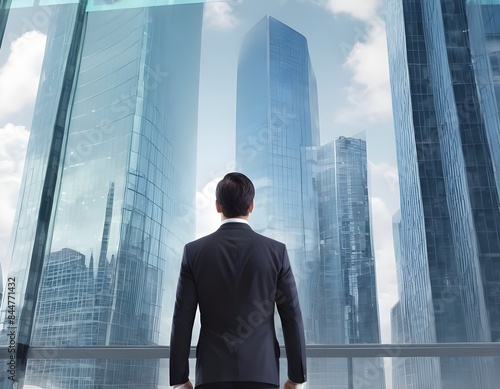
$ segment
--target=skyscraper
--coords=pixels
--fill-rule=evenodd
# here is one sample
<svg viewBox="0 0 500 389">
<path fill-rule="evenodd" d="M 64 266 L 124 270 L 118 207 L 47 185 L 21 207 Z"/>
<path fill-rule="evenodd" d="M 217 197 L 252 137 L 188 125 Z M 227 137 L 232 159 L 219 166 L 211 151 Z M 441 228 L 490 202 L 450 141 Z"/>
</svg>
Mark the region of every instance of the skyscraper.
<svg viewBox="0 0 500 389">
<path fill-rule="evenodd" d="M 317 157 L 318 163 L 316 177 L 318 196 L 318 208 L 320 239 L 320 260 L 318 294 L 316 299 L 318 318 L 318 338 L 326 344 L 343 344 L 348 343 L 347 328 L 353 328 L 346 320 L 345 311 L 346 301 L 343 266 L 340 249 L 339 213 L 343 213 L 339 209 L 339 203 L 337 193 L 337 174 L 336 143 L 333 141 L 318 148 Z"/>
<path fill-rule="evenodd" d="M 36 319 L 31 344 L 35 346 L 49 344 L 56 347 L 77 346 L 90 346 L 98 343 L 99 335 L 102 331 L 99 322 L 95 320 L 95 316 L 102 309 L 110 308 L 96 306 L 96 289 L 92 259 L 87 266 L 85 255 L 68 248 L 63 249 L 49 254 L 46 258 L 36 311 Z M 94 385 L 97 381 L 96 376 L 100 373 L 98 364 L 83 360 L 75 361 L 55 361 L 33 360 L 28 363 L 27 381 L 42 387 L 49 387 L 48 383 L 73 387 L 81 387 Z"/>
<path fill-rule="evenodd" d="M 313 182 L 314 163 L 313 147 L 319 146 L 319 135 L 316 81 L 310 60 L 306 38 L 294 30 L 274 18 L 266 16 L 246 35 L 240 54 L 238 66 L 236 135 L 236 166 L 244 173 L 249 175 L 256 184 L 259 194 L 259 203 L 252 215 L 252 225 L 256 231 L 286 243 L 292 265 L 295 270 L 302 308 L 307 342 L 318 342 L 315 337 L 316 315 L 310 307 L 317 283 L 317 267 L 319 263 L 319 233 L 317 215 L 317 200 Z"/>
<path fill-rule="evenodd" d="M 257 205 L 252 215 L 252 227 L 258 232 L 286 243 L 296 279 L 304 318 L 307 343 L 346 343 L 379 342 L 379 334 L 375 287 L 374 258 L 371 250 L 366 173 L 366 146 L 363 141 L 345 138 L 320 147 L 316 81 L 312 67 L 306 37 L 272 17 L 266 16 L 246 35 L 240 54 L 238 69 L 236 134 L 236 161 L 238 169 L 253 178 L 257 188 Z M 350 388 L 349 381 L 357 388 L 384 388 L 383 370 L 378 360 L 348 362 L 344 360 L 328 360 L 314 360 L 309 363 L 308 386 L 312 388 Z M 336 186 L 337 180 L 344 180 L 340 189 Z M 366 369 L 370 369 L 371 375 L 367 381 Z M 346 230 L 338 233 L 344 225 Z"/>
<path fill-rule="evenodd" d="M 160 342 L 160 326 L 164 335 L 170 331 L 166 318 L 170 318 L 174 293 L 164 293 L 165 289 L 174 287 L 184 243 L 194 238 L 194 219 L 198 85 L 203 4 L 91 12 L 86 12 L 84 4 L 54 6 L 50 26 L 13 233 L 10 276 L 15 276 L 20 316 L 18 358 L 22 360 L 23 346 L 32 341 L 38 346 L 47 346 L 89 343 L 96 345 L 151 345 Z M 144 388 L 157 387 L 158 363 L 145 360 L 102 360 L 79 365 L 77 361 L 49 362 L 40 369 L 34 364 L 28 365 L 26 381 L 36 383 L 45 380 L 61 387 Z M 87 290 L 66 305 L 67 315 L 54 311 L 62 308 L 52 302 L 50 287 L 63 290 L 73 283 L 74 290 Z M 85 308 L 75 318 L 76 322 L 70 326 L 67 318 L 81 299 Z M 54 266 L 60 267 L 55 278 Z M 49 317 L 53 326 L 45 325 Z M 74 369 L 84 369 L 73 375 Z"/>
<path fill-rule="evenodd" d="M 479 1 L 449 0 L 387 0 L 387 30 L 401 197 L 401 225 L 399 229 L 401 271 L 398 279 L 402 318 L 409 342 L 461 342 L 498 340 L 500 306 L 497 299 L 500 282 L 500 258 L 499 161 L 498 105 L 494 91 L 494 74 L 487 53 L 492 50 L 491 33 L 500 21 L 481 16 L 486 10 Z M 418 361 L 415 387 L 442 388 L 493 388 L 489 361 L 483 359 L 444 358 Z M 485 34 L 485 25 L 490 35 Z"/>
<path fill-rule="evenodd" d="M 319 321 L 319 338 L 326 344 L 357 344 L 380 343 L 380 336 L 376 290 L 375 259 L 373 253 L 368 187 L 367 148 L 365 140 L 340 136 L 342 137 L 320 147 L 317 156 L 317 166 L 316 185 L 318 192 L 321 263 L 319 274 L 320 279 L 317 298 Z M 371 358 L 357 358 L 348 362 L 340 371 L 348 371 L 353 377 L 353 388 L 385 388 L 384 370 L 381 359 Z"/>
<path fill-rule="evenodd" d="M 403 334 L 404 334 L 402 327 L 402 319 L 400 305 L 398 301 L 391 309 L 391 343 L 396 344 L 400 344 L 405 343 Z M 404 359 L 397 358 L 392 360 L 392 389 L 406 389 L 406 381 L 405 372 Z"/>
<path fill-rule="evenodd" d="M 335 197 L 336 209 L 336 220 L 324 220 L 320 225 L 320 231 L 333 230 L 338 234 L 338 241 L 336 247 L 340 258 L 344 304 L 345 323 L 344 327 L 345 341 L 350 344 L 359 343 L 380 343 L 380 337 L 378 319 L 378 309 L 376 297 L 375 270 L 375 263 L 373 254 L 368 191 L 368 175 L 366 142 L 361 139 L 341 137 L 319 149 L 318 164 L 321 169 L 333 157 L 333 166 L 329 166 L 327 172 L 334 176 L 329 179 L 333 184 L 330 190 L 325 190 L 325 180 L 318 180 L 323 190 L 320 194 L 320 205 L 323 206 L 329 203 L 331 198 Z M 320 216 L 324 218 L 328 216 L 329 212 L 324 212 L 320 207 Z M 329 256 L 325 256 L 324 260 L 330 260 Z"/>
<path fill-rule="evenodd" d="M 414 388 L 415 374 L 412 372 L 415 366 L 419 364 L 422 359 L 400 357 L 392 359 L 392 381 L 393 389 L 401 389 Z M 409 343 L 408 330 L 404 327 L 409 324 L 403 319 L 401 307 L 399 300 L 391 309 L 391 343 L 396 344 Z M 398 280 L 402 279 L 403 263 L 401 251 L 400 231 L 401 225 L 401 215 L 399 210 L 393 217 L 393 238 L 396 263 L 396 272 Z M 437 368 L 432 369 L 427 362 L 427 368 L 430 369 L 429 375 L 436 378 L 434 380 L 439 382 L 439 372 Z M 439 360 L 435 359 L 430 363 L 435 367 Z M 400 282 L 398 283 L 398 290 L 404 289 Z"/>
</svg>

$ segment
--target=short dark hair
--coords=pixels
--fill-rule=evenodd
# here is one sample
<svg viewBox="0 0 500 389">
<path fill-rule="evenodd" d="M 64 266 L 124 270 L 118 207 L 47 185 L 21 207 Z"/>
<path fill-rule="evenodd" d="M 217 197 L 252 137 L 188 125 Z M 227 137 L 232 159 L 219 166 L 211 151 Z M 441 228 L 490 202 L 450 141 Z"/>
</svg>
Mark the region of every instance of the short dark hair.
<svg viewBox="0 0 500 389">
<path fill-rule="evenodd" d="M 243 216 L 248 216 L 250 205 L 254 198 L 255 192 L 254 186 L 250 179 L 242 173 L 233 172 L 225 175 L 223 179 L 218 184 L 216 188 L 216 199 L 223 213 L 227 218 Z"/>
</svg>

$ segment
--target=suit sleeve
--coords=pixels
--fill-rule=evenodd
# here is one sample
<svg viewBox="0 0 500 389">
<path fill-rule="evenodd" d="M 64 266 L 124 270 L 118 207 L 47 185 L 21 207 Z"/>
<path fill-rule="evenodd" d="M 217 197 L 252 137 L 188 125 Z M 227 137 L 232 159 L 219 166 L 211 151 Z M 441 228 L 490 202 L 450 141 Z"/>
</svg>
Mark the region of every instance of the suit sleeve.
<svg viewBox="0 0 500 389">
<path fill-rule="evenodd" d="M 283 251 L 282 267 L 278 277 L 278 281 L 276 295 L 276 302 L 278 311 L 281 319 L 288 364 L 288 376 L 290 380 L 296 383 L 304 383 L 307 379 L 306 356 L 304 330 L 303 323 L 295 281 L 290 264 L 286 248 L 284 246 Z"/>
<path fill-rule="evenodd" d="M 196 313 L 198 301 L 195 283 L 191 269 L 189 265 L 187 253 L 185 247 L 177 286 L 176 299 L 172 323 L 170 346 L 170 386 L 182 384 L 188 381 L 189 371 L 189 357 L 193 325 Z"/>
</svg>

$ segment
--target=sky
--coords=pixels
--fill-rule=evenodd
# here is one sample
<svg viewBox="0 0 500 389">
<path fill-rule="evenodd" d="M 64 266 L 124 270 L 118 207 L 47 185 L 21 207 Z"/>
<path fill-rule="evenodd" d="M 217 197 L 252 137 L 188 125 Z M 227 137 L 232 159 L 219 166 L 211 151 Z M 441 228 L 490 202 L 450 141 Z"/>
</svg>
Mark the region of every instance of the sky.
<svg viewBox="0 0 500 389">
<path fill-rule="evenodd" d="M 376 264 L 379 310 L 383 343 L 390 343 L 390 308 L 397 302 L 397 293 L 392 236 L 392 217 L 399 207 L 399 195 L 389 79 L 385 29 L 383 18 L 382 0 L 234 0 L 227 2 L 214 2 L 205 5 L 201 60 L 198 139 L 197 212 L 197 235 L 201 236 L 216 230 L 219 220 L 213 206 L 215 185 L 226 172 L 234 170 L 236 73 L 239 48 L 245 34 L 265 15 L 273 16 L 304 35 L 308 41 L 311 60 L 317 78 L 320 116 L 321 142 L 326 143 L 342 135 L 351 136 L 364 131 L 367 139 L 370 185 L 369 190 Z M 10 237 L 18 197 L 26 149 L 46 38 L 45 34 L 50 18 L 50 8 L 12 9 L 0 55 L 0 262 L 5 280 L 8 270 Z"/>
</svg>

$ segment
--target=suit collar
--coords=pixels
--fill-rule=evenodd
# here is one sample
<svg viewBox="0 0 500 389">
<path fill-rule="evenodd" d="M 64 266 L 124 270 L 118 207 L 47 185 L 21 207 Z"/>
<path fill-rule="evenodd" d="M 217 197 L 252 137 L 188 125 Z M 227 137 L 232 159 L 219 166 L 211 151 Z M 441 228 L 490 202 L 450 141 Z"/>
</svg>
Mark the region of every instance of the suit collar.
<svg viewBox="0 0 500 389">
<path fill-rule="evenodd" d="M 221 223 L 222 224 L 230 223 L 233 222 L 240 223 L 249 224 L 248 219 L 236 217 L 234 218 L 227 218 L 222 220 Z"/>
<path fill-rule="evenodd" d="M 224 224 L 222 224 L 219 228 L 218 230 L 241 229 L 239 230 L 252 230 L 252 229 L 249 224 L 245 223 L 233 222 L 229 222 Z"/>
</svg>

